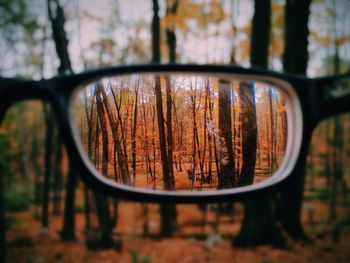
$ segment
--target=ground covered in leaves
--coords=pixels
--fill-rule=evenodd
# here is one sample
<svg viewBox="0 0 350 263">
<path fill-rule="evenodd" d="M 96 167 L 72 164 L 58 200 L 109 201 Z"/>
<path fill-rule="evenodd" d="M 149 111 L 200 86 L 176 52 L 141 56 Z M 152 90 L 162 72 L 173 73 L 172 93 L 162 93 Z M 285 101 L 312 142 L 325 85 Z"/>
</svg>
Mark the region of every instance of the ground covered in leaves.
<svg viewBox="0 0 350 263">
<path fill-rule="evenodd" d="M 122 245 L 121 249 L 114 249 L 94 251 L 88 250 L 85 245 L 84 228 L 85 221 L 82 211 L 76 215 L 77 231 L 77 240 L 73 242 L 61 242 L 59 232 L 62 226 L 62 216 L 51 216 L 49 230 L 41 229 L 39 221 L 34 220 L 32 211 L 9 214 L 13 222 L 10 227 L 7 237 L 9 262 L 28 262 L 33 263 L 64 262 L 131 262 L 135 263 L 142 262 L 160 263 L 165 262 L 252 262 L 262 263 L 293 262 L 303 263 L 322 262 L 350 262 L 350 226 L 341 227 L 334 240 L 334 234 L 329 224 L 325 221 L 313 221 L 304 210 L 303 217 L 305 228 L 312 240 L 308 243 L 296 242 L 288 239 L 288 247 L 283 250 L 265 246 L 260 246 L 248 249 L 239 248 L 231 246 L 231 239 L 238 232 L 242 218 L 238 208 L 234 216 L 223 216 L 219 218 L 220 223 L 215 229 L 216 213 L 209 213 L 204 224 L 203 215 L 196 205 L 188 205 L 178 206 L 179 221 L 179 231 L 171 238 L 158 238 L 156 234 L 159 230 L 159 218 L 156 205 L 151 205 L 149 209 L 150 213 L 148 224 L 151 235 L 143 237 L 142 232 L 143 218 L 140 204 L 121 202 L 119 208 L 120 214 L 116 231 L 114 237 L 120 240 Z M 321 213 L 324 208 L 322 203 L 312 203 L 317 208 L 315 216 L 321 217 L 316 213 Z"/>
</svg>

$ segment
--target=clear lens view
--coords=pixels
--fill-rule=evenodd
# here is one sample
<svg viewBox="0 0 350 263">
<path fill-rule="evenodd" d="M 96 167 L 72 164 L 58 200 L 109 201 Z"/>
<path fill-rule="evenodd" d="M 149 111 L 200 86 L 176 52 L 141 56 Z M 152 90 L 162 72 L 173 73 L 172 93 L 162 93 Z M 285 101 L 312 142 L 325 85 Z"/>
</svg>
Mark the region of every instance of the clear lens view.
<svg viewBox="0 0 350 263">
<path fill-rule="evenodd" d="M 277 87 L 265 82 L 244 79 L 231 79 L 193 74 L 133 74 L 121 76 L 105 78 L 85 86 L 75 95 L 72 106 L 75 126 L 86 154 L 99 172 L 117 183 L 143 188 L 182 191 L 186 190 L 195 191 L 233 188 L 257 183 L 271 177 L 284 160 L 287 138 L 287 114 L 283 95 Z"/>
</svg>

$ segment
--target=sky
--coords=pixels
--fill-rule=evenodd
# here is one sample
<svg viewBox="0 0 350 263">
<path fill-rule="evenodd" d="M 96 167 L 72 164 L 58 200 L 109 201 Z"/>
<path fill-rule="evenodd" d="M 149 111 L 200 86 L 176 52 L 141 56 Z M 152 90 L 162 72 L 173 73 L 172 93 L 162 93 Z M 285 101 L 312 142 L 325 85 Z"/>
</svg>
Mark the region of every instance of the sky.
<svg viewBox="0 0 350 263">
<path fill-rule="evenodd" d="M 97 1 L 89 0 L 62 0 L 65 9 L 67 21 L 65 27 L 69 40 L 69 52 L 75 73 L 84 70 L 83 58 L 89 61 L 96 61 L 97 49 L 90 47 L 99 39 L 112 39 L 115 45 L 114 49 L 115 57 L 111 58 L 106 55 L 101 58 L 105 65 L 121 63 L 132 64 L 149 63 L 151 54 L 150 49 L 151 40 L 150 27 L 152 16 L 152 1 L 134 0 L 101 0 Z M 188 23 L 191 33 L 183 33 L 180 29 L 176 31 L 178 41 L 177 50 L 180 55 L 179 63 L 196 63 L 200 64 L 215 63 L 228 64 L 233 44 L 247 39 L 247 35 L 240 33 L 235 39 L 232 34 L 230 16 L 234 14 L 234 20 L 239 28 L 243 28 L 251 21 L 253 14 L 253 2 L 249 0 L 223 0 L 223 9 L 228 15 L 224 21 L 218 24 L 212 23 L 204 27 L 199 27 L 194 20 L 189 20 Z M 309 29 L 325 37 L 335 31 L 350 35 L 350 27 L 343 27 L 350 24 L 350 16 L 344 14 L 350 13 L 350 0 L 336 0 L 336 12 L 340 18 L 335 27 L 338 30 L 332 30 L 329 10 L 317 1 L 311 7 L 311 13 L 309 23 Z M 10 47 L 0 42 L 0 69 L 4 75 L 29 75 L 40 79 L 40 74 L 36 69 L 24 66 L 23 60 L 24 54 L 28 54 L 27 46 L 23 43 L 17 43 Z M 309 45 L 310 59 L 308 71 L 309 76 L 324 74 L 324 58 L 332 54 L 332 46 L 323 48 L 310 37 Z M 58 62 L 52 40 L 45 44 L 45 56 L 43 76 L 47 78 L 55 74 Z M 32 0 L 32 12 L 36 14 L 41 25 L 48 25 L 46 11 L 45 0 Z M 133 55 L 129 52 L 126 56 L 122 58 L 126 48 L 131 46 L 137 42 L 146 55 L 142 57 Z M 348 44 L 340 47 L 340 57 L 350 60 L 350 48 Z M 282 64 L 280 59 L 274 59 L 272 64 L 273 70 L 282 70 Z M 164 0 L 160 0 L 160 17 L 164 17 L 166 8 Z M 30 51 L 34 55 L 39 56 L 43 46 L 38 46 Z M 249 66 L 248 60 L 243 60 L 237 55 L 237 60 L 244 66 Z M 129 30 L 138 24 L 139 31 Z M 323 0 L 329 2 L 328 7 L 332 8 L 332 0 Z M 43 36 L 43 32 L 36 32 L 37 37 Z M 50 34 L 50 27 L 48 26 L 46 34 Z M 237 50 L 238 55 L 241 50 Z"/>
</svg>

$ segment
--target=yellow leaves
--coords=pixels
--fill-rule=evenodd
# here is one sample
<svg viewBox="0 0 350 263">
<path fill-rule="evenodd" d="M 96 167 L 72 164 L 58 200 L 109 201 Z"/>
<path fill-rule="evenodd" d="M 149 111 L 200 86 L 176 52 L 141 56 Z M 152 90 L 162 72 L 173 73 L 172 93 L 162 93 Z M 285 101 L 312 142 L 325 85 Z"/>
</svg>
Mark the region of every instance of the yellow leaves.
<svg viewBox="0 0 350 263">
<path fill-rule="evenodd" d="M 87 18 L 94 21 L 99 22 L 103 21 L 101 20 L 103 19 L 99 16 L 92 14 L 89 12 L 85 10 L 80 10 L 79 12 L 79 16 L 82 18 Z"/>
<path fill-rule="evenodd" d="M 343 36 L 339 37 L 335 40 L 331 38 L 328 36 L 321 36 L 315 32 L 310 32 L 310 34 L 315 41 L 320 44 L 326 46 L 335 45 L 340 46 L 345 44 L 350 41 L 350 35 Z"/>
<path fill-rule="evenodd" d="M 321 36 L 319 35 L 315 32 L 310 32 L 310 34 L 315 40 L 317 42 L 322 45 L 331 45 L 333 43 L 332 39 L 328 36 Z"/>
<path fill-rule="evenodd" d="M 274 36 L 271 38 L 270 49 L 270 54 L 274 57 L 281 56 L 283 54 L 284 48 L 284 42 L 281 36 L 277 37 L 278 36 Z"/>
<path fill-rule="evenodd" d="M 350 35 L 346 35 L 348 36 L 343 36 L 338 38 L 336 41 L 337 46 L 340 46 L 350 41 Z"/>
<path fill-rule="evenodd" d="M 219 23 L 225 19 L 226 15 L 224 12 L 220 1 L 212 1 L 206 5 L 189 0 L 179 0 L 179 5 L 176 14 L 168 13 L 162 20 L 162 26 L 167 29 L 173 30 L 177 29 L 184 30 L 188 30 L 188 22 L 191 20 L 196 22 L 200 26 L 204 26 L 210 23 Z"/>
<path fill-rule="evenodd" d="M 238 46 L 238 50 L 237 54 L 239 58 L 239 61 L 245 61 L 249 60 L 250 54 L 250 41 L 247 39 L 239 42 Z"/>
<path fill-rule="evenodd" d="M 188 26 L 187 25 L 187 18 L 185 17 L 181 14 L 175 14 L 177 15 L 171 14 L 167 14 L 162 20 L 162 27 L 174 31 L 175 29 L 186 30 Z"/>
<path fill-rule="evenodd" d="M 100 39 L 100 40 L 93 43 L 92 46 L 93 47 L 98 47 L 102 49 L 104 51 L 111 54 L 112 52 L 113 54 L 113 49 L 115 45 L 115 43 L 113 39 Z"/>
<path fill-rule="evenodd" d="M 252 27 L 251 23 L 249 23 L 245 25 L 240 31 L 244 33 L 248 36 L 252 35 L 251 34 Z"/>
<path fill-rule="evenodd" d="M 191 0 L 180 0 L 179 4 L 178 13 L 183 15 L 184 17 L 189 18 L 198 16 L 201 13 L 202 5 L 198 3 L 196 3 Z"/>
<path fill-rule="evenodd" d="M 272 30 L 280 29 L 284 27 L 284 8 L 285 8 L 283 4 L 279 3 L 273 3 L 272 6 L 272 24 L 273 22 Z"/>
</svg>

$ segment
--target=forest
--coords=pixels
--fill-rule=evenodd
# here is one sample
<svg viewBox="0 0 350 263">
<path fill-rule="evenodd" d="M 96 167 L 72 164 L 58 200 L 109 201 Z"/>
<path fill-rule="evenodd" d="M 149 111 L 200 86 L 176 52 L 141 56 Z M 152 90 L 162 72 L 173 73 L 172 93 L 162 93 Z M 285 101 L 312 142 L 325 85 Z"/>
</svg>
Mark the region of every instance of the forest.
<svg viewBox="0 0 350 263">
<path fill-rule="evenodd" d="M 194 74 L 184 75 L 172 75 L 133 74 L 119 77 L 110 77 L 82 88 L 73 103 L 75 122 L 85 151 L 99 172 L 118 183 L 146 188 L 172 190 L 210 190 L 236 187 L 256 183 L 266 179 L 273 175 L 283 161 L 287 137 L 287 115 L 282 92 L 271 84 L 255 81 L 240 80 L 235 78 L 229 79 L 202 76 Z M 161 173 L 161 156 L 162 146 L 159 139 L 160 129 L 155 92 L 157 84 L 161 92 L 162 104 L 166 110 L 166 117 L 162 126 L 166 126 L 167 152 L 171 151 L 172 160 L 168 159 L 168 174 Z M 243 161 L 242 146 L 253 141 L 256 151 L 250 151 Z M 242 171 L 246 159 L 253 159 L 253 168 L 246 172 Z M 242 120 L 249 117 L 248 121 Z"/>
<path fill-rule="evenodd" d="M 113 199 L 94 192 L 83 184 L 74 163 L 70 162 L 52 107 L 44 101 L 25 101 L 12 106 L 6 114 L 0 128 L 0 262 L 207 262 L 349 262 L 350 202 L 349 198 L 350 176 L 350 114 L 345 114 L 325 120 L 313 131 L 310 145 L 300 153 L 305 160 L 297 165 L 297 173 L 280 192 L 257 199 L 217 204 L 151 204 Z M 342 73 L 350 70 L 350 18 L 347 14 L 350 6 L 347 0 L 117 0 L 84 1 L 80 0 L 0 0 L 0 77 L 16 77 L 22 79 L 48 79 L 58 74 L 71 74 L 106 66 L 163 63 L 239 65 L 245 67 L 256 67 L 313 77 Z M 76 138 L 96 171 L 115 183 L 142 188 L 175 191 L 211 191 L 258 183 L 271 177 L 282 165 L 292 141 L 288 141 L 288 101 L 279 84 L 238 76 L 205 75 L 197 73 L 137 73 L 109 76 L 77 88 L 71 101 L 71 122 Z"/>
</svg>

